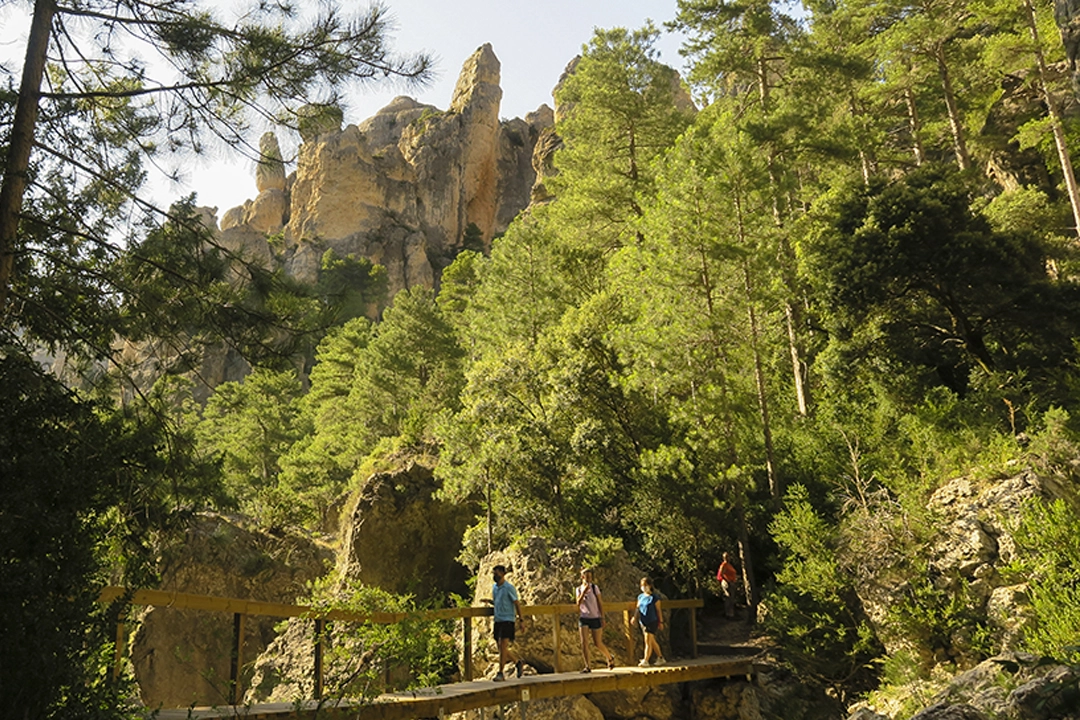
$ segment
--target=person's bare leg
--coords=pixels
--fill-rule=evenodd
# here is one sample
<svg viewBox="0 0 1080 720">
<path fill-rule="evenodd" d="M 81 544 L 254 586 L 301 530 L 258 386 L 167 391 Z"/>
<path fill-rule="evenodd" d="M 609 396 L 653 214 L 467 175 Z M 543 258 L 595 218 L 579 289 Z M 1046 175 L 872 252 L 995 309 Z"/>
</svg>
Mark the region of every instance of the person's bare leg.
<svg viewBox="0 0 1080 720">
<path fill-rule="evenodd" d="M 614 654 L 608 649 L 603 641 L 603 633 L 602 629 L 593 629 L 592 634 L 593 640 L 598 649 L 607 660 L 610 665 L 614 664 Z"/>
<path fill-rule="evenodd" d="M 499 648 L 499 674 L 504 673 L 506 663 L 515 664 L 518 659 L 516 655 L 510 647 L 510 640 L 507 638 L 500 638 L 498 646 Z"/>
<path fill-rule="evenodd" d="M 650 644 L 653 656 L 658 660 L 662 658 L 662 653 L 659 646 L 658 641 L 655 634 L 650 634 L 648 637 L 649 644 Z"/>
<path fill-rule="evenodd" d="M 579 630 L 581 645 L 582 656 L 584 661 L 584 668 L 586 669 L 590 668 L 590 655 L 588 645 L 588 630 L 590 629 L 585 626 L 579 626 Z"/>
</svg>

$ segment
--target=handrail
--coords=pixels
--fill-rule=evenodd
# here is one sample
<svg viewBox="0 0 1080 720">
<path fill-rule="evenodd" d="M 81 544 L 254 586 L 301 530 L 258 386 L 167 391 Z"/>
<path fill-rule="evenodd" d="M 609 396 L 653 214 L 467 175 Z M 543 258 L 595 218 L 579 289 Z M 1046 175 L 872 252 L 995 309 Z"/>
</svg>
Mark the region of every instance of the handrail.
<svg viewBox="0 0 1080 720">
<path fill-rule="evenodd" d="M 391 613 L 387 612 L 363 613 L 318 608 L 313 606 L 268 602 L 148 589 L 131 589 L 108 585 L 99 593 L 98 602 L 109 603 L 126 598 L 129 604 L 158 607 L 232 613 L 234 617 L 234 632 L 230 676 L 230 700 L 233 705 L 239 703 L 244 627 L 244 621 L 247 615 L 312 619 L 316 621 L 315 660 L 315 677 L 316 699 L 320 698 L 322 685 L 321 640 L 323 624 L 328 621 L 392 624 L 408 619 L 437 621 L 461 618 L 463 634 L 463 678 L 472 680 L 472 618 L 493 616 L 493 607 L 466 607 Z M 560 673 L 561 625 L 557 616 L 579 613 L 579 605 L 567 603 L 548 605 L 524 605 L 519 608 L 523 616 L 553 616 L 553 630 L 555 671 Z M 634 636 L 630 629 L 632 616 L 636 609 L 636 601 L 604 602 L 604 614 L 622 612 L 629 653 L 634 656 Z M 691 609 L 690 624 L 693 657 L 697 657 L 696 609 L 705 606 L 702 599 L 662 600 L 660 609 Z M 124 648 L 124 624 L 120 622 L 117 629 L 114 676 L 119 676 Z"/>
<path fill-rule="evenodd" d="M 351 622 L 371 622 L 381 624 L 393 624 L 407 619 L 438 620 L 491 616 L 494 608 L 479 606 L 391 613 L 387 612 L 359 613 L 337 610 L 321 610 L 309 605 L 298 605 L 147 589 L 131 590 L 122 587 L 108 586 L 101 591 L 98 602 L 110 603 L 132 592 L 129 604 L 152 606 L 288 618 L 299 617 Z M 578 605 L 570 603 L 549 605 L 521 605 L 522 615 L 535 616 L 574 614 L 578 612 Z M 703 601 L 699 599 L 670 600 L 662 599 L 661 608 L 703 608 Z M 605 614 L 636 609 L 636 601 L 605 601 Z"/>
</svg>

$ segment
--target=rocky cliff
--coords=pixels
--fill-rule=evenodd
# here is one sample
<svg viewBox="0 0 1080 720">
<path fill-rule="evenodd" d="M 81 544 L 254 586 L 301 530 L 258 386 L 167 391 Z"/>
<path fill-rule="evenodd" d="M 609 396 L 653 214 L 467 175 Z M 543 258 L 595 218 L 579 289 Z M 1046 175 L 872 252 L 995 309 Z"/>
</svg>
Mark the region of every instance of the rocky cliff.
<svg viewBox="0 0 1080 720">
<path fill-rule="evenodd" d="M 225 212 L 220 221 L 220 243 L 267 267 L 279 262 L 293 278 L 310 283 L 316 282 L 324 252 L 332 250 L 340 257 L 366 258 L 387 268 L 388 300 L 399 290 L 417 285 L 434 286 L 442 271 L 469 240 L 488 246 L 528 204 L 536 177 L 532 154 L 541 135 L 553 125 L 553 113 L 546 105 L 523 119 L 500 120 L 500 63 L 488 43 L 465 61 L 447 111 L 401 96 L 363 122 L 342 127 L 337 117 L 322 115 L 317 123 L 306 123 L 295 172 L 287 177 L 276 137 L 270 132 L 260 142 L 262 161 L 257 168 L 256 198 Z M 280 245 L 266 237 L 280 234 Z"/>
<path fill-rule="evenodd" d="M 333 552 L 305 537 L 283 533 L 273 535 L 247 526 L 236 518 L 203 512 L 195 519 L 182 541 L 163 549 L 161 590 L 291 604 L 306 592 L 307 583 L 325 574 L 333 558 Z M 228 699 L 233 620 L 229 614 L 152 606 L 141 613 L 131 643 L 131 659 L 142 702 L 148 707 L 185 707 L 192 704 L 221 704 Z M 245 625 L 244 648 L 251 658 L 264 651 L 275 637 L 276 617 L 251 616 Z"/>
</svg>

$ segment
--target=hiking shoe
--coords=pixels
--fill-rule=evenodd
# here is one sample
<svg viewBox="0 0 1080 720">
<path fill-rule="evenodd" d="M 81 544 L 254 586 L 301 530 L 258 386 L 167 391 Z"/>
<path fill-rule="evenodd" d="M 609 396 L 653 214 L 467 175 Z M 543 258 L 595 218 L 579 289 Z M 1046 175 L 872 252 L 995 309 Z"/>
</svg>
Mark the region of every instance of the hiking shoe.
<svg viewBox="0 0 1080 720">
<path fill-rule="evenodd" d="M 616 665 L 613 657 L 608 660 L 607 665 L 607 666 L 609 670 L 614 670 Z"/>
<path fill-rule="evenodd" d="M 662 657 L 656 659 L 654 663 L 655 666 L 662 666 L 666 664 L 666 660 Z"/>
<path fill-rule="evenodd" d="M 523 660 L 519 660 L 515 663 L 516 677 L 521 679 L 523 672 Z"/>
<path fill-rule="evenodd" d="M 504 672 L 498 672 L 494 678 L 492 679 L 497 682 L 501 681 L 505 681 L 505 677 L 503 673 Z"/>
<path fill-rule="evenodd" d="M 591 668 L 589 667 L 585 667 L 579 672 L 584 673 L 589 673 L 591 672 Z"/>
<path fill-rule="evenodd" d="M 647 660 L 643 659 L 638 663 L 639 668 L 640 667 L 649 667 L 650 663 Z"/>
</svg>

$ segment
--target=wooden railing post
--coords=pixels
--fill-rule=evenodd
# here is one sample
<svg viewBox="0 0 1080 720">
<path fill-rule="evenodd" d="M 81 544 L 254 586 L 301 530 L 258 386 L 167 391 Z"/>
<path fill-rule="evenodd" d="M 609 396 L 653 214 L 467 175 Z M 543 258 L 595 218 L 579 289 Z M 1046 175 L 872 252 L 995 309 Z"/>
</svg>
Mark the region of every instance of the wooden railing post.
<svg viewBox="0 0 1080 720">
<path fill-rule="evenodd" d="M 230 668 L 230 689 L 229 700 L 231 705 L 239 705 L 241 696 L 241 672 L 243 660 L 242 654 L 246 615 L 242 613 L 234 613 L 233 622 L 233 641 Z"/>
<path fill-rule="evenodd" d="M 632 665 L 636 664 L 636 658 L 635 639 L 631 619 L 635 610 L 626 610 L 623 612 L 624 620 L 624 632 L 627 640 L 628 664 Z"/>
<path fill-rule="evenodd" d="M 323 637 L 325 625 L 324 619 L 320 618 L 315 620 L 314 664 L 314 700 L 321 700 L 323 692 Z"/>
<path fill-rule="evenodd" d="M 471 681 L 473 678 L 472 637 L 472 618 L 467 615 L 462 618 L 463 630 L 463 677 L 465 681 Z"/>
<path fill-rule="evenodd" d="M 690 625 L 692 644 L 692 658 L 698 658 L 698 639 L 697 630 L 696 607 L 690 607 Z"/>
<path fill-rule="evenodd" d="M 554 654 L 553 668 L 556 673 L 562 672 L 561 661 L 561 624 L 558 612 L 552 614 L 554 624 L 553 627 Z"/>
</svg>

